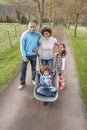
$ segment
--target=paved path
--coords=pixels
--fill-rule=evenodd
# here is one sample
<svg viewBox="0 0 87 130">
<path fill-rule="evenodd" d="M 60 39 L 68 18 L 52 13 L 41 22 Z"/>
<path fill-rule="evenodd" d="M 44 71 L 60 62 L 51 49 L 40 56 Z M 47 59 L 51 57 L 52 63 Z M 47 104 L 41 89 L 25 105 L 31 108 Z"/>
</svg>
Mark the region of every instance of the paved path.
<svg viewBox="0 0 87 130">
<path fill-rule="evenodd" d="M 30 80 L 30 66 L 28 67 L 27 76 L 27 87 L 22 90 L 21 91 L 17 90 L 17 88 L 19 84 L 19 74 L 14 78 L 7 89 L 0 94 L 0 130 L 85 130 L 87 129 L 86 126 L 84 115 L 84 109 L 81 97 L 80 98 L 80 93 L 78 79 L 77 77 L 75 65 L 71 49 L 70 50 L 70 45 L 66 34 L 64 30 L 59 29 L 53 33 L 56 38 L 58 38 L 58 34 L 60 31 L 61 38 L 58 40 L 61 40 L 66 45 L 67 55 L 66 66 L 65 73 L 66 85 L 65 89 L 61 92 L 59 92 L 59 97 L 57 101 L 52 103 L 47 106 L 43 106 L 40 102 L 34 99 L 33 94 L 33 88 L 32 84 Z"/>
</svg>

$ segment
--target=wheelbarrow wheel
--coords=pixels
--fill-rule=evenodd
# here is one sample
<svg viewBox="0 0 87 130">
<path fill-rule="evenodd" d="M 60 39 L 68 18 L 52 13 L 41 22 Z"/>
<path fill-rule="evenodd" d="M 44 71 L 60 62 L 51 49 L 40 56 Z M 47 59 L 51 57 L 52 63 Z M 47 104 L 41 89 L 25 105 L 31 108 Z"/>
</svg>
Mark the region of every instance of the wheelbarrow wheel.
<svg viewBox="0 0 87 130">
<path fill-rule="evenodd" d="M 50 103 L 48 102 L 42 102 L 43 105 L 46 106 Z"/>
</svg>

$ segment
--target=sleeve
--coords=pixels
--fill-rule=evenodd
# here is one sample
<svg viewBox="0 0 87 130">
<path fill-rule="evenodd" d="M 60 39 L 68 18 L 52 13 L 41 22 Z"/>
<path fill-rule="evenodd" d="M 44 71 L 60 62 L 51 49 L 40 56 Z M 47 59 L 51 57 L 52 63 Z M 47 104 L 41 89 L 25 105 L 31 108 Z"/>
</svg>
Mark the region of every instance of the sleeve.
<svg viewBox="0 0 87 130">
<path fill-rule="evenodd" d="M 52 78 L 55 74 L 56 72 L 54 69 L 51 73 Z"/>
<path fill-rule="evenodd" d="M 64 70 L 65 68 L 65 62 L 66 58 L 64 56 L 62 59 L 62 66 L 61 70 Z"/>
<path fill-rule="evenodd" d="M 58 41 L 56 41 L 55 44 L 58 48 L 59 46 L 60 45 Z"/>
<path fill-rule="evenodd" d="M 56 50 L 56 54 L 59 54 L 59 45 L 60 45 L 58 41 L 57 40 L 56 38 L 55 40 L 55 44 Z"/>
<path fill-rule="evenodd" d="M 39 77 L 41 74 L 40 70 L 37 70 L 36 73 Z"/>
<path fill-rule="evenodd" d="M 22 36 L 20 40 L 20 48 L 23 59 L 26 58 L 25 46 L 26 42 L 25 35 L 23 33 Z"/>
<path fill-rule="evenodd" d="M 38 45 L 37 49 L 41 48 L 40 47 L 40 44 L 41 34 L 39 33 Z"/>
<path fill-rule="evenodd" d="M 42 38 L 39 39 L 39 44 L 41 44 L 42 40 Z"/>
</svg>

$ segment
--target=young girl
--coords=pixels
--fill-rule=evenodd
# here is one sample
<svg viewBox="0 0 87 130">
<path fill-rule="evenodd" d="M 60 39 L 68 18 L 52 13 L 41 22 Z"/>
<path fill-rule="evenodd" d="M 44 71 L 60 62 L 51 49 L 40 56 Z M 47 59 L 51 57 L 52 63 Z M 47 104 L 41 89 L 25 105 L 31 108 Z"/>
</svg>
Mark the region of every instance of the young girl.
<svg viewBox="0 0 87 130">
<path fill-rule="evenodd" d="M 59 78 L 59 90 L 63 90 L 65 86 L 65 81 L 63 75 L 65 66 L 66 54 L 65 45 L 64 44 L 60 44 L 58 50 L 59 50 L 59 54 L 57 54 L 57 66 Z"/>
<path fill-rule="evenodd" d="M 57 88 L 52 85 L 52 79 L 55 74 L 54 70 L 53 72 L 52 69 L 52 68 L 48 66 L 43 66 L 40 71 L 37 71 L 37 73 L 40 79 L 39 86 L 37 90 L 37 94 L 38 93 L 45 96 L 49 97 L 54 96 L 54 95 L 57 91 Z"/>
</svg>

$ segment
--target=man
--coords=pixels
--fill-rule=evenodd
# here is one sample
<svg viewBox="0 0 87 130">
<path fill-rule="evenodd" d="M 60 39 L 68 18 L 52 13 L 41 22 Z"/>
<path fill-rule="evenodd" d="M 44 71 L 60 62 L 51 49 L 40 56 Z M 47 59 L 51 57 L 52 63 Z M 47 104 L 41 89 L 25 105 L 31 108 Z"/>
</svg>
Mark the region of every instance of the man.
<svg viewBox="0 0 87 130">
<path fill-rule="evenodd" d="M 21 70 L 20 77 L 20 84 L 18 88 L 20 90 L 25 87 L 26 77 L 26 75 L 27 65 L 29 61 L 31 65 L 32 79 L 33 86 L 35 83 L 36 67 L 37 53 L 37 51 L 39 47 L 39 42 L 38 44 L 40 37 L 41 39 L 41 35 L 37 29 L 36 31 L 36 26 L 34 22 L 30 21 L 32 22 L 29 22 L 29 26 L 28 24 L 29 29 L 25 31 L 22 35 L 20 42 L 20 48 L 22 56 Z"/>
</svg>

